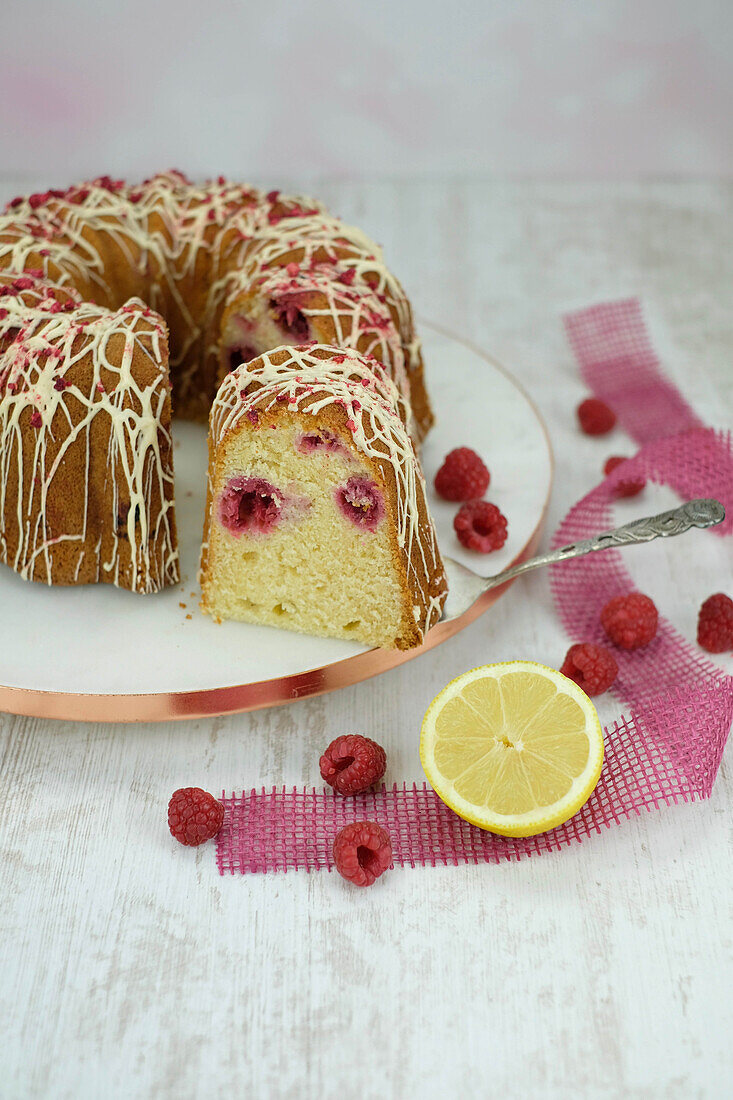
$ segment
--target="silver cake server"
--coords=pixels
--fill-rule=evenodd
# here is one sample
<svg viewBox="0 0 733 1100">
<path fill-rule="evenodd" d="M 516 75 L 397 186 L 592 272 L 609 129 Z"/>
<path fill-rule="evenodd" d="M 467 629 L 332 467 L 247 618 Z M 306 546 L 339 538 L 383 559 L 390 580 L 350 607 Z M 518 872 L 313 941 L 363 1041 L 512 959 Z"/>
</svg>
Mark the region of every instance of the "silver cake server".
<svg viewBox="0 0 733 1100">
<path fill-rule="evenodd" d="M 463 615 L 482 594 L 518 576 L 543 566 L 565 561 L 593 552 L 611 548 L 618 548 L 651 541 L 660 537 L 671 537 L 684 533 L 692 528 L 704 529 L 721 523 L 725 517 L 725 508 L 716 499 L 694 499 L 677 508 L 652 516 L 638 519 L 589 539 L 579 541 L 524 561 L 496 575 L 486 578 L 480 576 L 465 566 L 449 557 L 443 557 L 448 585 L 448 594 L 440 622 L 450 621 Z"/>
</svg>

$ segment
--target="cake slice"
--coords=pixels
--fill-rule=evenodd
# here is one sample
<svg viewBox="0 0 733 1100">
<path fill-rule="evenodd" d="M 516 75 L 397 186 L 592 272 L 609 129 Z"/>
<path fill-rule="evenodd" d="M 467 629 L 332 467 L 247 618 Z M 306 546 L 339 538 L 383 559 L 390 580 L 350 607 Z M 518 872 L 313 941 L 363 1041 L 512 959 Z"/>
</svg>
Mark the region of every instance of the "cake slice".
<svg viewBox="0 0 733 1100">
<path fill-rule="evenodd" d="M 403 649 L 417 646 L 440 616 L 447 589 L 433 524 L 427 509 L 423 476 L 412 443 L 399 412 L 402 396 L 379 364 L 354 352 L 322 344 L 277 348 L 230 372 L 222 383 L 211 411 L 209 439 L 209 487 L 201 566 L 202 609 L 215 618 L 257 622 L 311 634 L 351 639 L 375 646 Z"/>
</svg>

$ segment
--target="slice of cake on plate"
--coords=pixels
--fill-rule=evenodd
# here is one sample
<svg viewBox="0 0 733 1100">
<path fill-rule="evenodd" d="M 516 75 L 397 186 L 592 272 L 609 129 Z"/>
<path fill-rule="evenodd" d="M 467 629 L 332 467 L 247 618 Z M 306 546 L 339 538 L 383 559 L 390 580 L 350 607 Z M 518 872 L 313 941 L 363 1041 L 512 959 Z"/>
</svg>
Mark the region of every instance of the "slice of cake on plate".
<svg viewBox="0 0 733 1100">
<path fill-rule="evenodd" d="M 375 646 L 406 649 L 420 644 L 430 627 L 439 620 L 447 589 L 434 527 L 426 505 L 424 478 L 401 414 L 402 396 L 379 364 L 352 351 L 318 344 L 277 348 L 232 371 L 223 381 L 211 411 L 209 439 L 209 486 L 201 566 L 202 609 L 217 619 L 234 619 L 277 626 L 306 633 L 351 639 Z"/>
</svg>

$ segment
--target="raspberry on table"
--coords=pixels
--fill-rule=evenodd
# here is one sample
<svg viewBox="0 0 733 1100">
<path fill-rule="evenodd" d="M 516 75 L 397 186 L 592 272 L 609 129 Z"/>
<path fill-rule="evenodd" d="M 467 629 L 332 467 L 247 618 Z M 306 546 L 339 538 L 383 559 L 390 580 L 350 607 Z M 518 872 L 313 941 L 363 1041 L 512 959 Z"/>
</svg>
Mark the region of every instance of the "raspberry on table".
<svg viewBox="0 0 733 1100">
<path fill-rule="evenodd" d="M 212 795 L 197 787 L 189 787 L 176 790 L 169 801 L 168 812 L 168 822 L 170 831 L 176 840 L 187 846 L 197 846 L 216 836 L 221 829 L 224 817 L 224 806 Z"/>
<path fill-rule="evenodd" d="M 461 447 L 450 451 L 436 475 L 434 484 L 437 493 L 445 500 L 457 502 L 473 500 L 482 497 L 488 488 L 490 481 L 490 473 L 479 455 L 469 447 Z"/>
<path fill-rule="evenodd" d="M 343 877 L 357 886 L 364 887 L 371 886 L 375 881 L 392 864 L 392 847 L 389 835 L 378 823 L 371 821 L 359 821 L 347 825 L 338 832 L 333 843 L 333 856 L 336 868 Z"/>
<path fill-rule="evenodd" d="M 615 487 L 615 492 L 618 497 L 632 497 L 639 494 L 646 487 L 646 480 L 640 476 L 636 475 L 637 476 L 619 480 Z M 627 460 L 624 456 L 611 456 L 607 460 L 604 466 L 604 475 L 607 476 L 616 468 Z"/>
<path fill-rule="evenodd" d="M 650 597 L 638 592 L 613 597 L 601 611 L 601 624 L 608 637 L 621 648 L 632 650 L 648 644 L 656 635 L 658 626 L 658 611 Z"/>
<path fill-rule="evenodd" d="M 590 643 L 571 645 L 560 669 L 561 673 L 574 681 L 589 696 L 600 695 L 611 687 L 616 678 L 618 670 L 617 662 L 610 651 L 606 647 Z"/>
<path fill-rule="evenodd" d="M 698 617 L 697 639 L 698 643 L 702 648 L 711 653 L 721 653 L 733 649 L 733 600 L 724 593 L 716 593 L 707 598 L 701 606 Z"/>
<path fill-rule="evenodd" d="M 454 518 L 454 528 L 461 544 L 467 548 L 483 553 L 488 553 L 502 547 L 506 543 L 508 522 L 497 506 L 489 502 L 480 500 L 464 503 Z"/>
<path fill-rule="evenodd" d="M 613 410 L 604 402 L 596 398 L 587 398 L 577 406 L 577 414 L 581 429 L 587 435 L 603 435 L 611 431 L 616 424 L 617 418 Z"/>
<path fill-rule="evenodd" d="M 374 741 L 363 735 L 341 735 L 329 744 L 320 760 L 321 777 L 341 795 L 351 795 L 366 790 L 383 777 L 386 769 L 386 755 L 384 749 Z"/>
</svg>

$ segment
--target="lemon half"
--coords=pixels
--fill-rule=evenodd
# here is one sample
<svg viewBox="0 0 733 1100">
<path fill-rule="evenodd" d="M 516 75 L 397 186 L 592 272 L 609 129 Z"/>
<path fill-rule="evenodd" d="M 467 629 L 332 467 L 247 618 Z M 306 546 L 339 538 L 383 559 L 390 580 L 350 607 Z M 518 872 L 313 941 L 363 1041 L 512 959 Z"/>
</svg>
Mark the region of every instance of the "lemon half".
<svg viewBox="0 0 733 1100">
<path fill-rule="evenodd" d="M 484 829 L 506 836 L 530 836 L 552 829 L 570 819 L 588 799 L 599 780 L 604 754 L 602 727 L 593 703 L 577 684 L 554 669 L 524 660 L 483 666 L 457 677 L 433 700 L 422 722 L 420 756 L 428 781 L 442 800 L 461 817 Z"/>
</svg>

